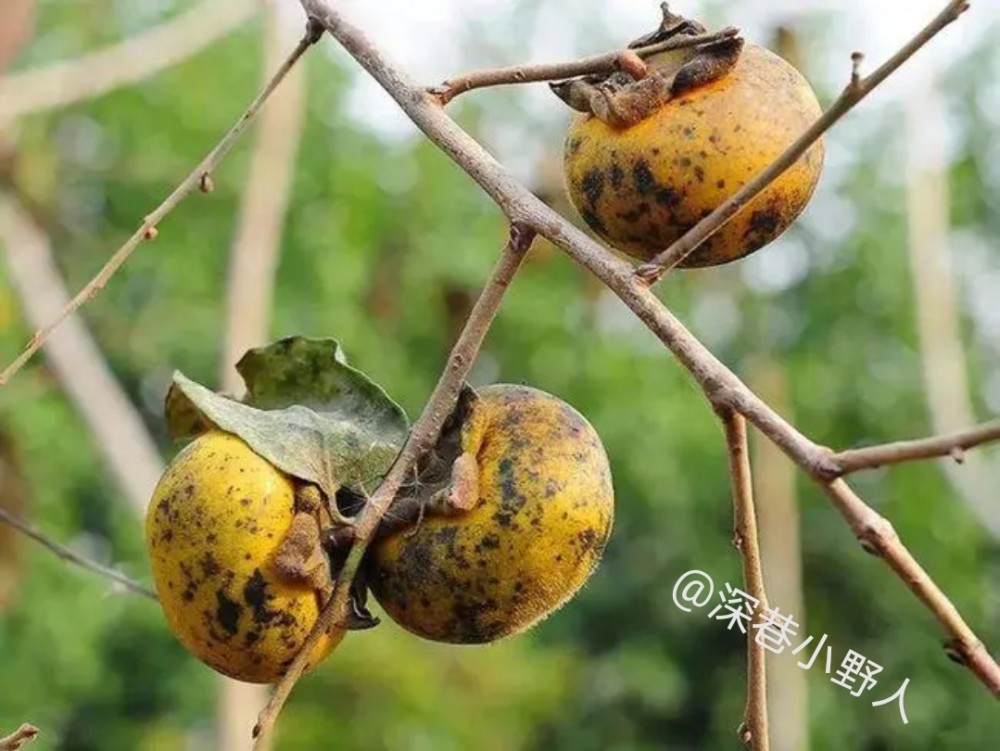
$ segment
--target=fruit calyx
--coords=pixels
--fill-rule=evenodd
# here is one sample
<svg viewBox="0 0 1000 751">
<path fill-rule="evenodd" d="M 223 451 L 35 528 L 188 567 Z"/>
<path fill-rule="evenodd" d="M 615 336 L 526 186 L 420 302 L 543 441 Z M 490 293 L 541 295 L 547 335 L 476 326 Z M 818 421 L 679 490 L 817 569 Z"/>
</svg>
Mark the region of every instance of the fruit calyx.
<svg viewBox="0 0 1000 751">
<path fill-rule="evenodd" d="M 669 101 L 687 92 L 723 78 L 736 66 L 745 42 L 739 35 L 727 35 L 720 38 L 667 51 L 650 53 L 644 65 L 619 65 L 619 69 L 609 74 L 598 74 L 550 83 L 551 90 L 572 109 L 591 115 L 616 128 L 628 128 L 649 117 Z M 684 37 L 700 36 L 707 31 L 701 23 L 672 13 L 667 3 L 662 3 L 662 21 L 657 29 L 632 41 L 628 50 L 640 50 Z"/>
</svg>

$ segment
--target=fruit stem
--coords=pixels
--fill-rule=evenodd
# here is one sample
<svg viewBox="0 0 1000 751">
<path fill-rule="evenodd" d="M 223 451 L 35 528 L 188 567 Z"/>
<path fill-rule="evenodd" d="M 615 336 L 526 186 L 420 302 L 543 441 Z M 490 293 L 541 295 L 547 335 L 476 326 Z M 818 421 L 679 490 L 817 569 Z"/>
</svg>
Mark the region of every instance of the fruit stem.
<svg viewBox="0 0 1000 751">
<path fill-rule="evenodd" d="M 737 36 L 740 32 L 737 28 L 730 26 L 715 32 L 692 35 L 682 35 L 649 45 L 626 50 L 617 50 L 568 62 L 531 65 L 519 65 L 475 71 L 452 78 L 435 87 L 430 87 L 428 91 L 442 107 L 446 105 L 456 97 L 471 90 L 493 86 L 563 80 L 582 76 L 605 75 L 634 66 L 635 56 L 643 59 L 662 52 L 712 43 Z"/>
</svg>

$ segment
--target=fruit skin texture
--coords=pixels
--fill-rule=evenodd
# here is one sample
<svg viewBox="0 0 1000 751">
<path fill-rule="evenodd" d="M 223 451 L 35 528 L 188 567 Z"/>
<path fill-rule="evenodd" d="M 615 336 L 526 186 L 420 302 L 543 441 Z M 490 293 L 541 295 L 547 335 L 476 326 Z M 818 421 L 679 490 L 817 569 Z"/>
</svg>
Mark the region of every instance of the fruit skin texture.
<svg viewBox="0 0 1000 751">
<path fill-rule="evenodd" d="M 613 519 L 613 491 L 607 458 L 597 433 L 580 414 L 556 397 L 532 388 L 503 384 L 484 387 L 462 427 L 461 448 L 478 466 L 478 500 L 471 510 L 448 516 L 426 516 L 415 531 L 404 531 L 377 542 L 371 552 L 368 585 L 387 614 L 407 630 L 434 641 L 470 644 L 490 642 L 525 630 L 566 602 L 582 586 L 595 567 L 610 535 Z"/>
<path fill-rule="evenodd" d="M 649 117 L 628 128 L 616 129 L 590 114 L 577 115 L 570 127 L 564 151 L 564 173 L 570 198 L 590 228 L 613 247 L 640 260 L 648 260 L 666 248 L 778 157 L 820 115 L 821 109 L 810 86 L 792 66 L 766 49 L 747 43 L 734 69 L 719 80 L 703 85 L 667 102 Z M 823 141 L 818 141 L 790 168 L 682 263 L 686 267 L 720 265 L 744 256 L 768 244 L 785 231 L 807 204 L 820 177 L 824 153 Z"/>
<path fill-rule="evenodd" d="M 284 582 L 275 567 L 275 554 L 293 520 L 294 490 L 291 481 L 234 435 L 214 430 L 199 437 L 181 451 L 167 469 L 156 488 L 147 513 L 146 536 L 156 589 L 171 630 L 189 651 L 218 672 L 239 680 L 257 683 L 273 683 L 283 674 L 318 618 L 317 591 L 309 586 Z M 325 657 L 343 638 L 342 630 L 325 636 L 311 656 L 310 667 Z"/>
</svg>

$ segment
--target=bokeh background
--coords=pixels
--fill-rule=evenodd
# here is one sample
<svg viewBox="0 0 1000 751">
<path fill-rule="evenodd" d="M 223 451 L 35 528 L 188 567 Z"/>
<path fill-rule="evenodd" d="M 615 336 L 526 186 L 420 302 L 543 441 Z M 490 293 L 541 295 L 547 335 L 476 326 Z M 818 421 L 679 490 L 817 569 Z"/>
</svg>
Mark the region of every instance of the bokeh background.
<svg viewBox="0 0 1000 751">
<path fill-rule="evenodd" d="M 215 174 L 215 192 L 189 198 L 30 366 L 0 390 L 0 505 L 85 554 L 148 582 L 140 519 L 159 465 L 178 449 L 165 436 L 161 400 L 174 367 L 204 383 L 233 388 L 231 365 L 248 343 L 294 333 L 339 337 L 348 355 L 416 416 L 505 237 L 503 217 L 467 178 L 419 136 L 335 44 L 325 40 Z M 567 399 L 597 426 L 611 458 L 618 503 L 616 528 L 601 568 L 577 599 L 529 634 L 488 648 L 447 647 L 416 640 L 391 623 L 350 637 L 332 658 L 300 683 L 280 722 L 276 749 L 556 750 L 732 749 L 744 698 L 745 654 L 741 639 L 703 613 L 683 613 L 670 599 L 676 577 L 697 567 L 721 583 L 739 581 L 722 438 L 714 415 L 684 372 L 617 300 L 553 247 L 537 242 L 483 349 L 472 380 L 530 383 Z M 813 203 L 788 235 L 755 256 L 724 268 L 674 274 L 659 289 L 664 300 L 714 352 L 814 440 L 842 448 L 955 429 L 1000 413 L 1000 138 L 1000 32 L 995 5 L 985 0 L 828 136 L 826 170 Z M 79 289 L 229 127 L 302 28 L 297 2 L 162 0 L 152 3 L 3 0 L 0 11 L 0 359 L 9 362 L 67 292 Z M 884 565 L 864 553 L 818 491 L 766 442 L 753 441 L 769 598 L 801 624 L 800 636 L 828 634 L 836 669 L 849 648 L 884 666 L 877 687 L 860 699 L 830 681 L 821 659 L 807 672 L 788 653 L 770 659 L 772 749 L 994 749 L 1000 723 L 995 701 L 968 673 L 945 659 L 937 624 Z M 123 593 L 0 526 L 0 736 L 27 720 L 43 729 L 34 750 L 243 749 L 258 695 L 222 682 L 175 643 L 155 603 Z M 353 1 L 342 7 L 428 85 L 464 69 L 525 60 L 551 60 L 613 48 L 655 25 L 656 2 L 448 0 L 390 4 Z M 854 486 L 896 529 L 989 646 L 1000 646 L 1000 453 L 987 448 L 964 463 L 930 462 L 859 474 Z M 864 48 L 873 67 L 927 21 L 944 2 L 685 2 L 674 7 L 714 25 L 735 24 L 795 62 L 828 103 L 847 79 L 850 51 Z M 539 194 L 577 222 L 562 194 L 559 158 L 568 113 L 541 85 L 474 92 L 451 104 L 451 112 Z M 908 679 L 905 726 L 895 705 L 871 707 Z"/>
</svg>

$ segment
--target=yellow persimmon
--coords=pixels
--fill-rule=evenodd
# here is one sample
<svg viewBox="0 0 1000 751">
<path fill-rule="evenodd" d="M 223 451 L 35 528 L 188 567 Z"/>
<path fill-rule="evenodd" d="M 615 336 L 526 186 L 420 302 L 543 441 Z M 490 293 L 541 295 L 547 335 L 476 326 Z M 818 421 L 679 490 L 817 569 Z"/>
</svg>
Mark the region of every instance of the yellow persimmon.
<svg viewBox="0 0 1000 751">
<path fill-rule="evenodd" d="M 170 464 L 155 490 L 146 518 L 146 535 L 156 589 L 171 630 L 187 649 L 218 672 L 242 681 L 270 684 L 284 673 L 316 621 L 329 572 L 325 559 L 312 560 L 310 572 L 324 574 L 319 580 L 302 574 L 305 561 L 289 566 L 289 556 L 310 548 L 311 541 L 296 537 L 303 529 L 318 532 L 317 521 L 297 511 L 294 482 L 258 455 L 237 436 L 213 430 L 193 440 Z M 310 667 L 325 657 L 343 638 L 342 629 L 326 634 L 310 657 Z"/>
<path fill-rule="evenodd" d="M 689 71 L 704 72 L 688 64 L 695 53 L 683 50 L 648 59 L 650 74 L 640 82 L 621 84 L 625 75 L 616 73 L 618 86 L 594 87 L 578 81 L 552 88 L 579 109 L 593 109 L 575 117 L 569 129 L 564 150 L 564 175 L 570 198 L 590 228 L 613 247 L 640 260 L 648 260 L 665 249 L 778 157 L 821 113 L 814 92 L 797 70 L 778 56 L 754 44 L 730 44 L 726 65 L 718 64 L 719 56 L 705 66 L 707 82 L 694 84 Z M 823 141 L 818 141 L 789 169 L 681 264 L 685 266 L 712 266 L 738 259 L 768 244 L 785 231 L 808 203 L 821 173 L 824 153 Z"/>
<path fill-rule="evenodd" d="M 429 514 L 415 527 L 378 540 L 369 554 L 367 584 L 388 615 L 407 630 L 429 639 L 455 643 L 483 643 L 521 632 L 564 604 L 579 590 L 594 569 L 610 535 L 613 519 L 613 491 L 607 457 L 596 431 L 574 408 L 548 393 L 522 386 L 494 385 L 480 390 L 461 428 L 461 454 L 453 465 L 451 489 L 458 510 L 444 515 Z"/>
</svg>

